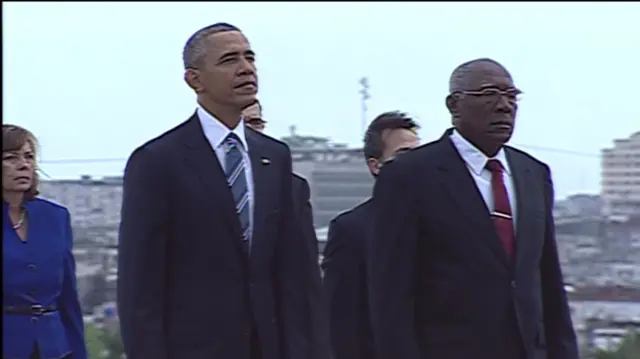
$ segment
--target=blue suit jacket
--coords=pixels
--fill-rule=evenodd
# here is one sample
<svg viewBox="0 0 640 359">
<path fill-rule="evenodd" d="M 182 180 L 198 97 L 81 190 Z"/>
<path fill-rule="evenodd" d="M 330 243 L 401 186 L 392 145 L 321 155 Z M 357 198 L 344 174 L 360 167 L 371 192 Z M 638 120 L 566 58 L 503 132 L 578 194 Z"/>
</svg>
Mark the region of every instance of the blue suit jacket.
<svg viewBox="0 0 640 359">
<path fill-rule="evenodd" d="M 57 305 L 58 311 L 45 314 L 39 317 L 3 313 L 3 358 L 18 359 L 29 358 L 37 344 L 42 358 L 59 358 L 71 352 L 74 359 L 87 359 L 87 354 L 84 341 L 82 316 L 76 288 L 75 263 L 72 254 L 72 236 L 69 213 L 66 208 L 42 199 L 34 199 L 24 203 L 28 216 L 27 243 L 22 243 L 12 227 L 8 214 L 8 204 L 3 201 L 3 306 L 27 307 L 36 304 L 47 306 Z"/>
</svg>

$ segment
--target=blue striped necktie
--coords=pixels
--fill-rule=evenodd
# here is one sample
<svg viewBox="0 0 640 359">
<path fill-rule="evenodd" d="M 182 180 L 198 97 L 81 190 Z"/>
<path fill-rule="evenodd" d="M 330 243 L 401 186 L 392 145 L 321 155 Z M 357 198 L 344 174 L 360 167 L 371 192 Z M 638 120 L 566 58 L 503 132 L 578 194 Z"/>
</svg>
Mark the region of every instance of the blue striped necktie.
<svg viewBox="0 0 640 359">
<path fill-rule="evenodd" d="M 243 236 L 243 249 L 248 252 L 249 247 L 250 229 L 250 213 L 248 185 L 245 170 L 242 152 L 243 144 L 235 133 L 230 133 L 226 138 L 224 142 L 224 147 L 226 155 L 225 160 L 225 173 L 227 181 L 232 193 L 239 219 Z"/>
</svg>

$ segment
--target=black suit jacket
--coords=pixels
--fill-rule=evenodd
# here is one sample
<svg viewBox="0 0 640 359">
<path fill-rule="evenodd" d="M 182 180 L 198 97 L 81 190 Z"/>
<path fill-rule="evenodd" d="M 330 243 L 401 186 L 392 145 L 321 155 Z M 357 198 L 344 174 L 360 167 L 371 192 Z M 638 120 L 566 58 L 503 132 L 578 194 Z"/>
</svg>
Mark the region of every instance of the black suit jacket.
<svg viewBox="0 0 640 359">
<path fill-rule="evenodd" d="M 242 249 L 242 234 L 233 199 L 220 163 L 204 134 L 195 114 L 187 121 L 135 150 L 126 165 L 119 244 L 118 304 L 122 337 L 128 359 L 250 359 L 252 350 L 259 349 L 263 359 L 307 359 L 309 354 L 305 299 L 306 278 L 302 276 L 309 264 L 300 258 L 306 249 L 292 220 L 294 216 L 291 183 L 291 159 L 289 149 L 285 144 L 248 129 L 246 135 L 254 182 L 254 211 L 250 259 Z"/>
<path fill-rule="evenodd" d="M 546 165 L 523 152 L 506 146 L 506 155 L 515 181 L 517 204 L 516 243 L 515 263 L 509 263 L 485 204 L 464 162 L 450 140 L 448 132 L 442 139 L 422 146 L 401 156 L 383 168 L 374 189 L 375 231 L 368 253 L 369 289 L 373 329 L 376 340 L 376 359 L 405 359 L 432 358 L 465 359 L 477 357 L 497 359 L 541 358 L 556 359 L 578 359 L 578 353 L 557 252 L 552 213 L 554 198 L 550 170 Z"/>
<path fill-rule="evenodd" d="M 314 226 L 312 208 L 310 200 L 310 188 L 308 182 L 302 177 L 293 173 L 292 180 L 292 185 L 294 197 L 294 205 L 295 213 L 299 215 L 298 222 L 302 228 L 303 237 L 307 250 L 310 275 L 308 281 L 308 286 L 309 322 L 311 326 L 311 350 L 313 359 L 329 359 L 329 342 L 328 323 L 325 302 L 322 287 L 322 282 L 320 268 L 318 262 L 319 257 L 318 252 L 318 244 Z"/>
<path fill-rule="evenodd" d="M 368 241 L 372 234 L 373 209 L 371 199 L 350 210 L 339 215 L 330 222 L 327 243 L 325 247 L 323 263 L 324 276 L 323 281 L 329 309 L 332 355 L 332 359 L 373 359 L 373 344 L 371 331 L 367 293 L 365 252 Z"/>
</svg>

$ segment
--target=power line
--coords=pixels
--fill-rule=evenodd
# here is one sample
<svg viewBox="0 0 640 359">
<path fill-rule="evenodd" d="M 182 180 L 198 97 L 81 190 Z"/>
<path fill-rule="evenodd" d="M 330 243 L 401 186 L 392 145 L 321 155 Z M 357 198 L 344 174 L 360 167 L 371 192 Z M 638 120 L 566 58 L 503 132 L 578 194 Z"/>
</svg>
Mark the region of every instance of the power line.
<svg viewBox="0 0 640 359">
<path fill-rule="evenodd" d="M 127 161 L 127 158 L 91 158 L 87 159 L 67 159 L 49 160 L 45 160 L 39 162 L 42 164 L 71 164 L 94 163 L 118 162 L 123 162 Z"/>
<path fill-rule="evenodd" d="M 592 158 L 599 158 L 602 156 L 599 154 L 577 151 L 555 148 L 551 148 L 532 145 L 520 144 L 514 144 L 515 147 L 526 149 L 536 150 L 550 152 L 567 154 L 577 156 Z"/>
<path fill-rule="evenodd" d="M 590 158 L 601 158 L 600 154 L 568 150 L 564 149 L 522 144 L 514 144 L 515 147 L 540 151 L 550 152 Z M 41 161 L 41 164 L 73 164 L 96 163 L 127 162 L 127 158 L 89 158 L 87 159 L 67 159 L 47 160 Z"/>
</svg>

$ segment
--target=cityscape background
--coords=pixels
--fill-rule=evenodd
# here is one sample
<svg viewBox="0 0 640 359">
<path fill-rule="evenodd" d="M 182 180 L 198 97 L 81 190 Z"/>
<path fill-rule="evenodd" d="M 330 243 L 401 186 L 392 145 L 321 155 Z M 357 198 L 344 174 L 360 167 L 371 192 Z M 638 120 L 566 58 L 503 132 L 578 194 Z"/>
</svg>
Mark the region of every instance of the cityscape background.
<svg viewBox="0 0 640 359">
<path fill-rule="evenodd" d="M 294 170 L 310 181 L 315 224 L 322 251 L 330 218 L 369 197 L 374 181 L 367 171 L 361 149 L 363 126 L 381 112 L 392 110 L 408 111 L 421 125 L 420 136 L 424 143 L 438 138 L 451 123 L 444 101 L 450 72 L 464 61 L 487 56 L 505 65 L 524 94 L 519 104 L 516 129 L 511 144 L 547 163 L 552 170 L 556 193 L 556 233 L 574 320 L 585 359 L 599 350 L 614 350 L 625 336 L 640 329 L 640 113 L 636 104 L 640 57 L 640 2 L 579 3 L 476 3 L 382 2 L 378 3 L 190 2 L 145 3 L 139 2 L 3 2 L 3 123 L 13 123 L 29 129 L 39 138 L 43 196 L 68 207 L 72 215 L 79 287 L 87 324 L 87 340 L 94 359 L 119 358 L 118 334 L 105 338 L 103 328 L 117 328 L 117 313 L 114 307 L 117 273 L 117 233 L 122 192 L 122 170 L 132 149 L 183 121 L 195 110 L 194 95 L 183 82 L 182 49 L 187 38 L 199 28 L 222 20 L 242 28 L 256 53 L 260 85 L 259 97 L 268 123 L 266 133 L 285 140 L 292 148 Z M 640 357 L 638 352 L 623 359 Z"/>
<path fill-rule="evenodd" d="M 602 150 L 601 171 L 602 190 L 600 194 L 575 194 L 557 201 L 554 212 L 557 240 L 575 324 L 584 348 L 614 348 L 630 330 L 640 330 L 640 130 L 627 138 L 615 140 L 611 147 Z M 88 320 L 96 320 L 106 316 L 117 317 L 114 305 L 117 275 L 117 235 L 122 195 L 122 177 L 93 178 L 87 175 L 75 180 L 51 180 L 42 182 L 41 188 L 42 196 L 67 206 L 71 212 L 75 239 L 74 253 L 77 261 L 78 286 Z M 295 172 L 308 179 L 311 189 L 311 198 L 320 254 L 326 241 L 327 227 L 332 218 L 367 199 L 372 194 L 373 180 L 366 166 L 361 148 L 350 148 L 343 144 L 332 143 L 328 138 L 300 135 L 292 128 L 291 135 L 281 138 L 291 146 Z"/>
</svg>

